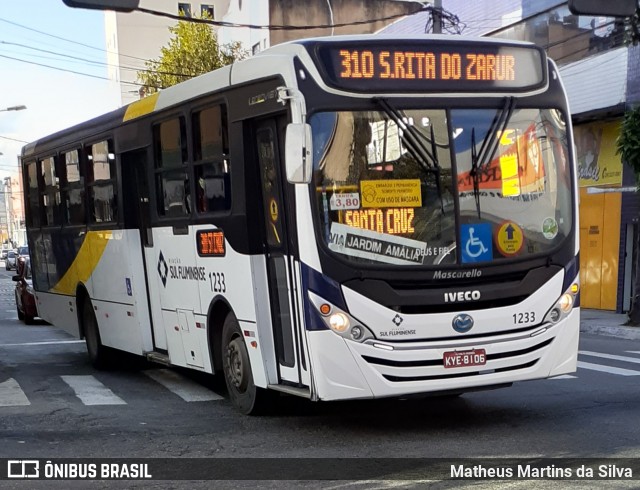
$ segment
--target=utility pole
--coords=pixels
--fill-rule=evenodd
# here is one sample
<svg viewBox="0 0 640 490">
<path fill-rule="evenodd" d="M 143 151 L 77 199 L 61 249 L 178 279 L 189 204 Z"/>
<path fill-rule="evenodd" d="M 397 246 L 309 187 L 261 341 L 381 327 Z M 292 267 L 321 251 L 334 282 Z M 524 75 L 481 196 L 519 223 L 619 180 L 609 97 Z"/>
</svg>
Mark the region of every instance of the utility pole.
<svg viewBox="0 0 640 490">
<path fill-rule="evenodd" d="M 5 192 L 4 191 L 7 220 L 7 225 L 8 239 L 10 243 L 13 249 L 15 245 L 13 238 L 13 229 L 12 222 L 13 218 L 12 214 L 11 191 L 11 176 L 4 178 Z"/>
<path fill-rule="evenodd" d="M 434 0 L 433 8 L 432 12 L 433 12 L 432 16 L 433 22 L 433 34 L 442 34 L 442 15 L 441 17 L 442 9 L 442 0 Z"/>
</svg>

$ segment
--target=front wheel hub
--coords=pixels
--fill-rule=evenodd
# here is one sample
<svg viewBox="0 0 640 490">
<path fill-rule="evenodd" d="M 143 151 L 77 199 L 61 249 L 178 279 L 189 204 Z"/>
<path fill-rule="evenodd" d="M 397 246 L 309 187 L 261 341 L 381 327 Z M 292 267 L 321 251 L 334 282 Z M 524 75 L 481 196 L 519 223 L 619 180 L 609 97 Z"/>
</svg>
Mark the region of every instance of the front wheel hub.
<svg viewBox="0 0 640 490">
<path fill-rule="evenodd" d="M 241 343 L 241 339 L 236 338 L 227 345 L 225 360 L 227 368 L 227 376 L 231 384 L 240 392 L 245 391 L 247 384 L 247 374 L 248 364 L 244 347 Z"/>
</svg>

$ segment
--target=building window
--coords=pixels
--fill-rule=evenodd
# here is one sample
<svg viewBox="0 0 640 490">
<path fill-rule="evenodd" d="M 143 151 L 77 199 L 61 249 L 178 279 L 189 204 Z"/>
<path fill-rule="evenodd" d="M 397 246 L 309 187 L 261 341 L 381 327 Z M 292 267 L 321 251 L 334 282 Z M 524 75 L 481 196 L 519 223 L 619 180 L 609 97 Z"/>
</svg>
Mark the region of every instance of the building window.
<svg viewBox="0 0 640 490">
<path fill-rule="evenodd" d="M 117 221 L 117 203 L 115 191 L 115 156 L 113 152 L 113 145 L 111 141 L 103 141 L 87 147 L 88 171 L 89 175 L 87 176 L 89 196 L 90 197 L 92 216 L 92 221 L 96 223 L 105 223 Z"/>
<path fill-rule="evenodd" d="M 157 209 L 160 216 L 171 217 L 179 217 L 191 214 L 190 185 L 186 166 L 188 160 L 186 130 L 184 118 L 180 117 L 162 123 L 154 127 L 155 172 Z"/>
<path fill-rule="evenodd" d="M 183 13 L 185 17 L 189 17 L 188 18 L 192 17 L 191 4 L 189 3 L 178 3 L 178 14 Z"/>
<path fill-rule="evenodd" d="M 260 41 L 252 46 L 252 55 L 256 55 L 257 54 L 261 51 L 261 48 Z"/>
<path fill-rule="evenodd" d="M 201 4 L 201 17 L 205 18 L 215 19 L 214 14 L 214 6 L 209 4 Z"/>
<path fill-rule="evenodd" d="M 205 213 L 225 211 L 229 210 L 231 206 L 230 171 L 226 107 L 221 105 L 208 108 L 193 114 L 194 142 L 194 170 L 196 189 L 196 206 L 198 213 Z"/>
</svg>

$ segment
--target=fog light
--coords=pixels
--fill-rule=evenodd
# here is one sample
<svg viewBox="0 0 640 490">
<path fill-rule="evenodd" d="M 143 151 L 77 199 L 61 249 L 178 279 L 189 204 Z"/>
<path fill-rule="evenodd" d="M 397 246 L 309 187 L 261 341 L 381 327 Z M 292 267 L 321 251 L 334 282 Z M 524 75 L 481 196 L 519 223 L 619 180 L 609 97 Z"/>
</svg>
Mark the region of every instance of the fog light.
<svg viewBox="0 0 640 490">
<path fill-rule="evenodd" d="M 362 327 L 355 325 L 351 330 L 351 335 L 354 340 L 359 340 L 363 337 L 364 331 Z"/>
<path fill-rule="evenodd" d="M 330 326 L 334 331 L 339 332 L 345 332 L 349 327 L 349 322 L 350 324 L 348 317 L 343 313 L 339 312 L 331 315 L 329 319 Z"/>
<path fill-rule="evenodd" d="M 559 308 L 554 308 L 550 311 L 549 315 L 549 319 L 554 323 L 558 322 L 561 317 L 561 312 Z"/>
<path fill-rule="evenodd" d="M 568 313 L 571 309 L 573 305 L 574 300 L 572 295 L 568 293 L 564 293 L 560 298 L 558 302 L 559 307 L 560 307 L 563 312 Z"/>
</svg>

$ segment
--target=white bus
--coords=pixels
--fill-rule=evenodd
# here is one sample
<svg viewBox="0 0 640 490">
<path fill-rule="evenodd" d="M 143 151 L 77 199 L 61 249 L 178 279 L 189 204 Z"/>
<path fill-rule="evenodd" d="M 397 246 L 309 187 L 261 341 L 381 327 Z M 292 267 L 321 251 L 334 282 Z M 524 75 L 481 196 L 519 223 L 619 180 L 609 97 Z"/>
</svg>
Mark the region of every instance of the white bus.
<svg viewBox="0 0 640 490">
<path fill-rule="evenodd" d="M 279 45 L 248 59 L 169 88 L 116 111 L 28 144 L 22 151 L 29 240 L 39 315 L 86 341 L 89 355 L 96 368 L 112 362 L 115 349 L 164 363 L 209 373 L 224 373 L 231 401 L 242 413 L 257 413 L 268 407 L 277 391 L 317 400 L 362 399 L 432 393 L 452 395 L 569 373 L 576 370 L 579 320 L 577 183 L 568 102 L 555 65 L 534 45 L 508 41 L 445 36 L 406 38 L 360 36 L 310 39 Z"/>
</svg>

